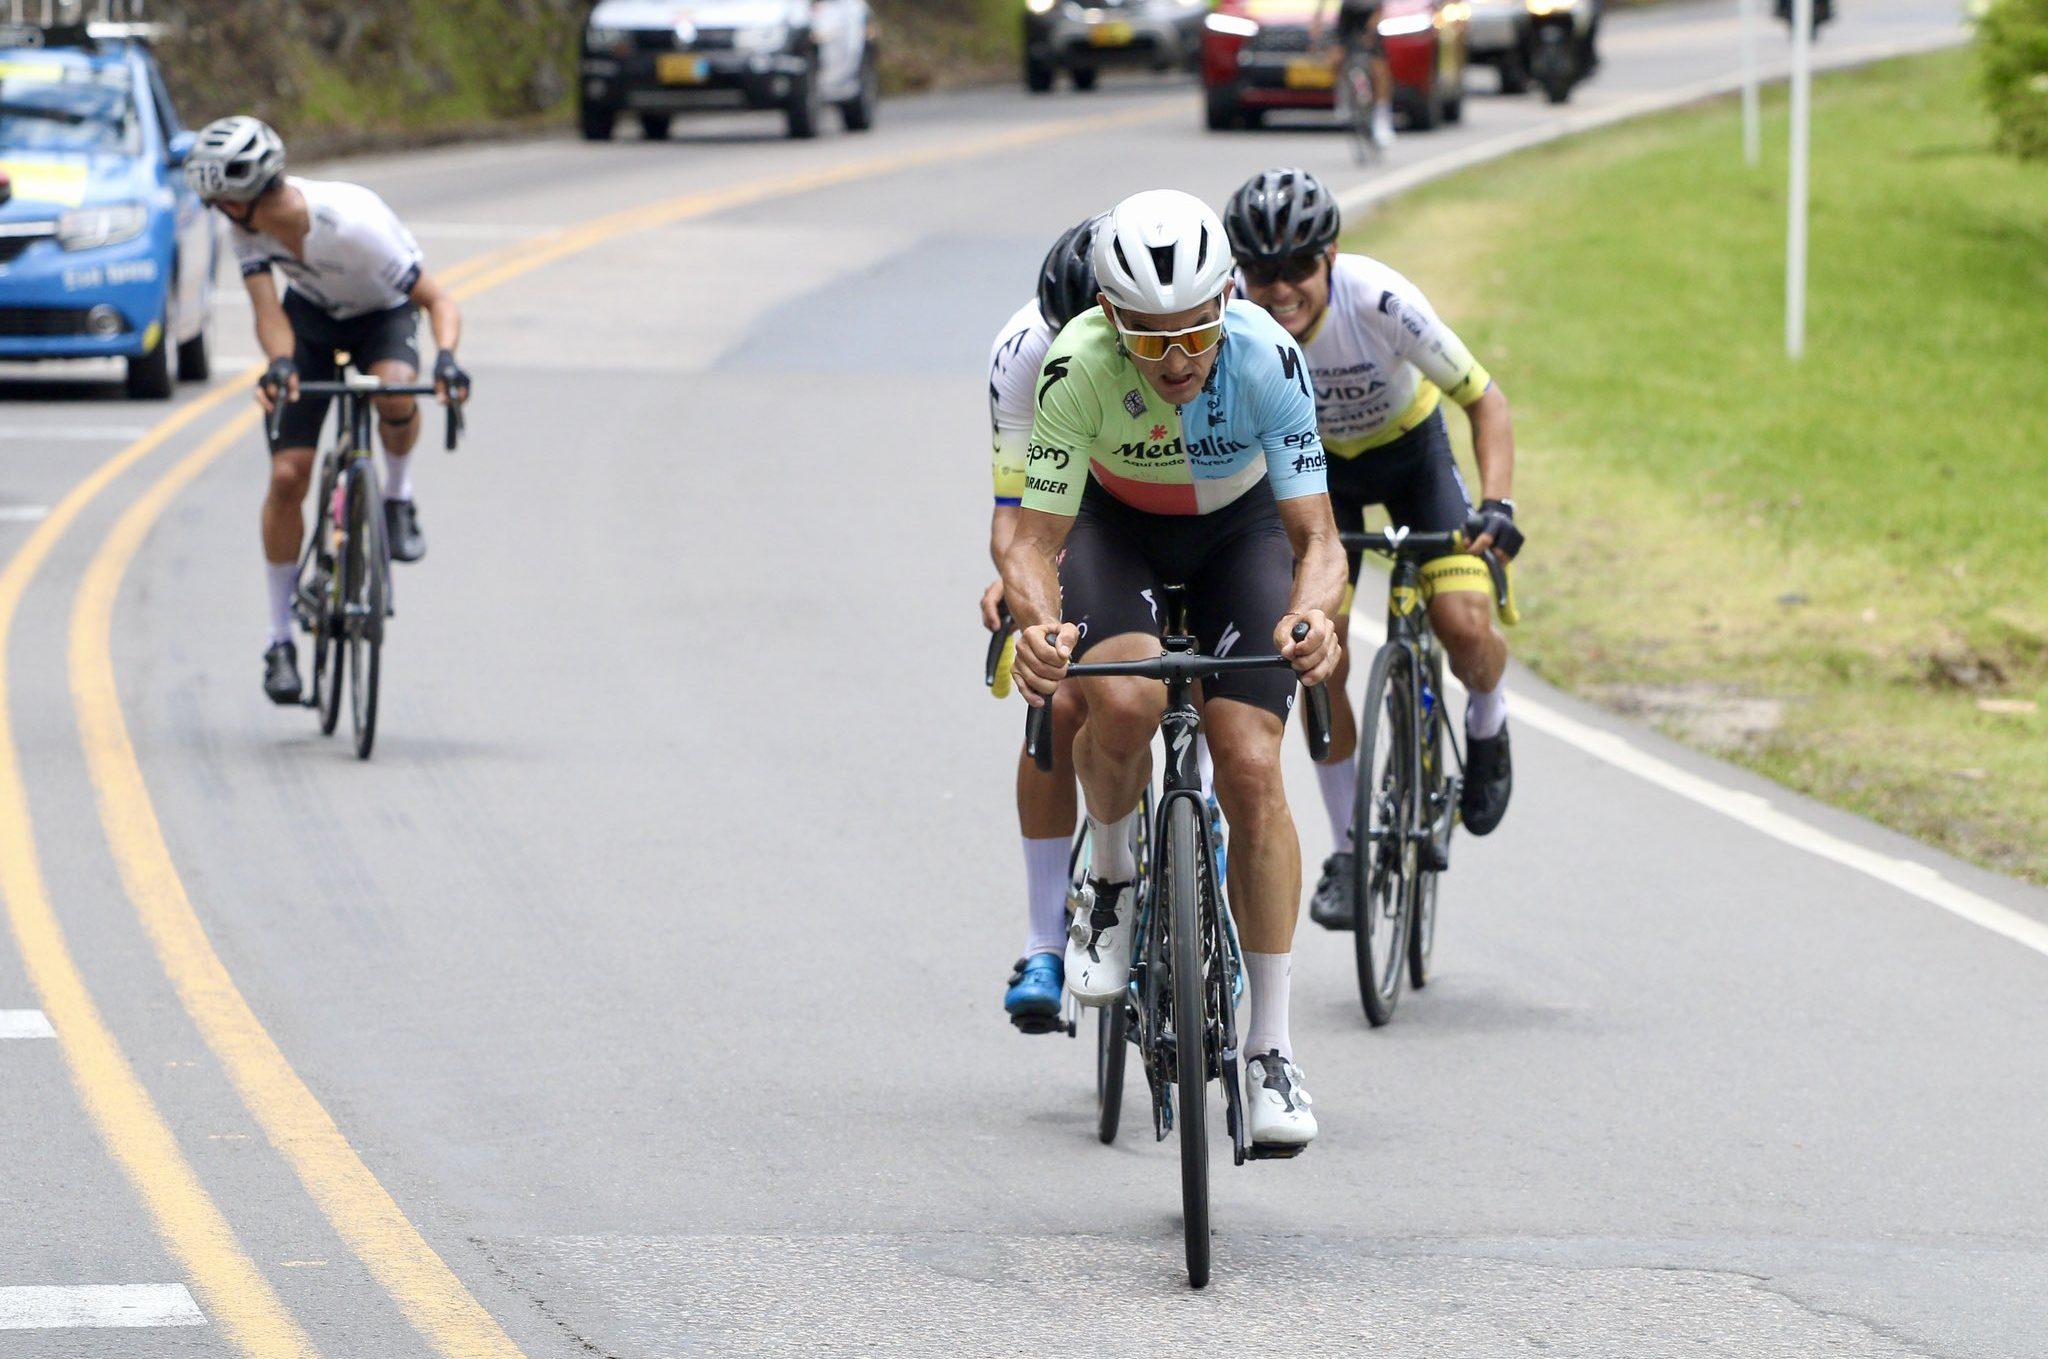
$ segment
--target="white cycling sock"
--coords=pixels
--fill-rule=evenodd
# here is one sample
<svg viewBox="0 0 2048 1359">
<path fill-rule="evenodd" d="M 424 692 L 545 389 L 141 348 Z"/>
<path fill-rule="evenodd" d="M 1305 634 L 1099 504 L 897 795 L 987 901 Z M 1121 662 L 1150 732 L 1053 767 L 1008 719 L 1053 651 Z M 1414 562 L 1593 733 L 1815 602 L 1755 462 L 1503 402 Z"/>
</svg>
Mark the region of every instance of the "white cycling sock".
<svg viewBox="0 0 2048 1359">
<path fill-rule="evenodd" d="M 1349 849 L 1356 794 L 1356 756 L 1342 760 L 1316 765 L 1316 772 L 1323 799 L 1330 822 L 1333 848 L 1340 851 Z"/>
<path fill-rule="evenodd" d="M 269 645 L 292 640 L 292 618 L 291 607 L 298 576 L 297 562 L 277 563 L 266 562 L 270 609 Z"/>
<path fill-rule="evenodd" d="M 1065 946 L 1065 904 L 1069 884 L 1067 876 L 1070 841 L 1065 837 L 1034 839 L 1025 836 L 1022 841 L 1026 869 L 1028 910 L 1027 958 L 1038 953 L 1062 953 Z"/>
<path fill-rule="evenodd" d="M 1467 735 L 1483 739 L 1491 739 L 1499 734 L 1507 719 L 1507 702 L 1504 679 L 1493 689 L 1484 693 L 1474 690 L 1469 691 L 1465 718 Z"/>
<path fill-rule="evenodd" d="M 1245 1039 L 1244 1053 L 1250 1058 L 1276 1049 L 1288 1062 L 1293 1058 L 1288 1026 L 1291 967 L 1291 953 L 1262 954 L 1246 951 L 1244 955 L 1250 999 L 1250 1016 Z"/>
<path fill-rule="evenodd" d="M 412 454 L 397 455 L 385 450 L 386 484 L 383 498 L 394 501 L 411 501 L 413 497 L 411 474 Z"/>
<path fill-rule="evenodd" d="M 1214 762 L 1206 734 L 1198 732 L 1196 739 L 1196 757 L 1202 794 L 1206 800 L 1214 797 Z"/>
<path fill-rule="evenodd" d="M 1135 861 L 1130 842 L 1139 808 L 1135 808 L 1113 823 L 1103 823 L 1090 816 L 1090 859 L 1089 876 L 1113 883 L 1129 882 L 1135 877 Z"/>
</svg>

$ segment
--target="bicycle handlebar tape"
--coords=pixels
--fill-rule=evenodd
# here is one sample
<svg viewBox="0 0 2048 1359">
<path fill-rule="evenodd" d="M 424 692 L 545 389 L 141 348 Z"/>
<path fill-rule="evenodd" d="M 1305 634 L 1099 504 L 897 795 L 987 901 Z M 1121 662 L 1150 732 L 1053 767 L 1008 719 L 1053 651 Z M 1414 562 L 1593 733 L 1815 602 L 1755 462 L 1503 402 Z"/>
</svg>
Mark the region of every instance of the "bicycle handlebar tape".
<svg viewBox="0 0 2048 1359">
<path fill-rule="evenodd" d="M 445 423 L 445 451 L 452 453 L 456 450 L 463 428 L 462 402 L 452 400 L 447 408 L 447 415 Z"/>
<path fill-rule="evenodd" d="M 1043 705 L 1026 709 L 1025 750 L 1042 773 L 1053 770 L 1052 705 L 1049 697 Z"/>
</svg>

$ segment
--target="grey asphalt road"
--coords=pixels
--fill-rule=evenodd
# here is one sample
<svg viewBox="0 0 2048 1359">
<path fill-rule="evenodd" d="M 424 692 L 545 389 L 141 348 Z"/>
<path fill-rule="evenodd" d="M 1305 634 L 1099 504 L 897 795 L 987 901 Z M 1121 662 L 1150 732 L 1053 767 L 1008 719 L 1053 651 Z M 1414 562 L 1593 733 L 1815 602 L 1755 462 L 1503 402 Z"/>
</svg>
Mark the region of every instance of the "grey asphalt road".
<svg viewBox="0 0 2048 1359">
<path fill-rule="evenodd" d="M 378 752 L 366 765 L 257 693 L 263 603 L 253 533 L 265 455 L 248 437 L 174 500 L 124 579 L 112 645 L 128 725 L 173 861 L 223 963 L 269 1034 L 425 1240 L 526 1355 L 1195 1354 L 2037 1356 L 2048 1351 L 2047 957 L 1929 903 L 1926 871 L 1873 876 L 1726 813 L 1759 799 L 1851 848 L 1917 864 L 2024 921 L 2048 921 L 2048 901 L 1586 710 L 1517 675 L 1519 797 L 1496 836 L 1463 842 L 1444 890 L 1437 981 L 1376 1032 L 1359 1015 L 1347 941 L 1303 926 L 1293 1028 L 1325 1134 L 1299 1161 L 1214 1169 L 1217 1281 L 1195 1296 L 1182 1277 L 1175 1146 L 1152 1144 L 1135 1090 L 1116 1147 L 1095 1143 L 1089 1045 L 1012 1033 L 999 1000 L 1023 921 L 1010 785 L 1020 712 L 980 693 L 974 601 L 986 579 L 984 354 L 1056 232 L 1132 189 L 1170 183 L 1217 200 L 1254 168 L 1293 161 L 1357 187 L 1343 137 L 1315 127 L 1214 138 L 1188 86 L 1142 78 L 1043 101 L 1000 90 L 892 103 L 875 135 L 793 146 L 747 118 L 682 125 L 669 145 L 542 140 L 330 166 L 385 193 L 443 268 L 609 212 L 697 195 L 699 208 L 506 282 L 467 307 L 477 398 L 462 453 L 422 452 L 417 484 L 430 557 L 400 571 Z M 9 707 L 48 892 L 93 999 L 243 1248 L 329 1359 L 434 1354 L 273 1146 L 165 976 L 111 854 L 78 738 L 66 647 L 76 587 L 119 513 L 224 416 L 199 421 L 90 505 L 27 591 L 6 658 Z M 0 1039 L 0 1303 L 18 1286 L 187 1283 L 135 1185 L 111 1160 L 55 1042 Z M 0 384 L 0 561 L 91 468 L 161 417 L 79 370 L 8 370 Z M 1612 18 L 1606 67 L 1571 108 L 1620 104 L 1730 69 L 1734 10 L 1717 2 Z M 0 1330 L 6 1359 L 254 1353 L 208 1318 L 175 1328 Z M 1398 171 L 1558 116 L 1538 102 L 1474 93 L 1464 127 L 1400 140 Z M 1952 29 L 1948 5 L 1854 4 L 1821 44 L 1834 59 Z M 38 1006 L 17 936 L 0 934 L 0 1012 Z M 1306 860 L 1329 847 L 1306 759 L 1289 747 Z M 1712 807 L 1611 758 L 1618 744 L 1724 792 Z M 246 308 L 222 298 L 216 353 L 253 355 Z"/>
</svg>

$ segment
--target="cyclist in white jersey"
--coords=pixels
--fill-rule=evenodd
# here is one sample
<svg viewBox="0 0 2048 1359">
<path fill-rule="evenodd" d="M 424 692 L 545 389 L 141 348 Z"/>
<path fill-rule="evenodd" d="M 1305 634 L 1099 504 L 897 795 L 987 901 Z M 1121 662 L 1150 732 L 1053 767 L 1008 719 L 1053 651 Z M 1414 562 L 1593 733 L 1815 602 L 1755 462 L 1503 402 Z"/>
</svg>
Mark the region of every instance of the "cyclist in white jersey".
<svg viewBox="0 0 2048 1359">
<path fill-rule="evenodd" d="M 1376 259 L 1338 252 L 1339 212 L 1330 192 L 1305 170 L 1277 169 L 1254 176 L 1235 193 L 1224 215 L 1246 293 L 1300 342 L 1313 377 L 1319 424 L 1329 459 L 1329 491 L 1340 529 L 1361 529 L 1365 505 L 1384 504 L 1396 524 L 1427 532 L 1462 528 L 1475 512 L 1453 457 L 1440 407 L 1445 397 L 1463 408 L 1471 424 L 1480 478 L 1482 532 L 1472 549 L 1512 558 L 1524 540 L 1514 522 L 1512 426 L 1504 394 L 1411 282 Z M 1507 641 L 1493 624 L 1490 576 L 1473 555 L 1461 554 L 1425 564 L 1430 623 L 1470 698 L 1466 713 L 1468 754 L 1460 814 L 1467 830 L 1483 836 L 1499 825 L 1513 788 L 1504 687 Z M 1351 714 L 1335 704 L 1331 751 L 1318 772 L 1335 845 L 1311 904 L 1311 918 L 1334 928 L 1349 928 L 1350 832 L 1356 785 L 1356 728 Z M 1351 592 L 1347 591 L 1339 635 L 1347 632 Z M 1361 555 L 1353 552 L 1348 567 L 1355 587 Z"/>
<path fill-rule="evenodd" d="M 1003 1003 L 1012 1023 L 1025 1033 L 1052 1033 L 1062 1006 L 1069 845 L 1078 812 L 1072 763 L 1072 736 L 1084 713 L 1079 686 L 1065 686 L 1055 698 L 1055 749 L 1053 770 L 1043 773 L 1020 751 L 1016 779 L 1016 797 L 1026 870 L 1028 928 L 1025 953 L 1013 972 Z M 1036 296 L 1017 311 L 999 331 L 990 355 L 989 394 L 992 431 L 994 496 L 989 551 L 998 568 L 1014 534 L 1025 488 L 1027 451 L 1034 412 L 1034 391 L 1042 359 L 1059 329 L 1078 312 L 1093 308 L 1097 289 L 1089 252 L 1098 219 L 1092 218 L 1062 234 L 1043 261 Z M 992 632 L 1002 628 L 1003 590 L 999 575 L 982 594 L 983 624 Z"/>
<path fill-rule="evenodd" d="M 462 318 L 456 299 L 423 270 L 419 245 L 377 194 L 357 185 L 286 176 L 284 145 L 274 130 L 253 117 L 233 116 L 203 128 L 184 170 L 191 187 L 232 223 L 231 243 L 253 306 L 257 336 L 270 362 L 255 395 L 266 412 L 287 401 L 271 451 L 271 476 L 261 518 L 270 606 L 264 689 L 275 703 L 299 702 L 301 687 L 291 629 L 291 603 L 304 528 L 302 511 L 328 398 L 298 398 L 300 381 L 331 381 L 337 373 L 337 353 L 347 352 L 356 368 L 398 385 L 418 380 L 417 312 L 426 310 L 438 348 L 434 372 L 437 400 L 465 398 L 470 382 L 455 358 Z M 426 552 L 412 499 L 411 453 L 420 433 L 417 403 L 410 395 L 375 398 L 386 461 L 385 516 L 392 557 L 416 561 Z M 279 296 L 272 269 L 285 274 L 287 290 Z"/>
</svg>

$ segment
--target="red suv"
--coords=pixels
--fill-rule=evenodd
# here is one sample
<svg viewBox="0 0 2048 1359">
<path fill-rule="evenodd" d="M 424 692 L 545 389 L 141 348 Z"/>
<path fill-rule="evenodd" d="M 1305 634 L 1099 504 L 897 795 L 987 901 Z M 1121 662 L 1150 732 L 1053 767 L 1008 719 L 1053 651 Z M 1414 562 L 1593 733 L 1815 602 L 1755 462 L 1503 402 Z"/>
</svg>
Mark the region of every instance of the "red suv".
<svg viewBox="0 0 2048 1359">
<path fill-rule="evenodd" d="M 1318 0 L 1220 0 L 1205 21 L 1202 71 L 1207 100 L 1207 125 L 1213 130 L 1261 126 L 1267 113 L 1276 110 L 1335 110 L 1335 73 L 1330 54 L 1310 51 L 1310 25 Z M 1465 88 L 1467 3 L 1463 0 L 1385 0 L 1380 13 L 1380 31 L 1394 79 L 1394 103 L 1411 128 L 1425 129 L 1460 119 Z"/>
</svg>

